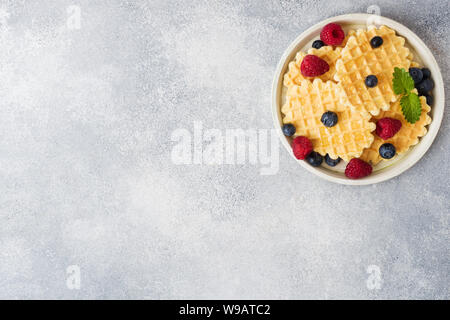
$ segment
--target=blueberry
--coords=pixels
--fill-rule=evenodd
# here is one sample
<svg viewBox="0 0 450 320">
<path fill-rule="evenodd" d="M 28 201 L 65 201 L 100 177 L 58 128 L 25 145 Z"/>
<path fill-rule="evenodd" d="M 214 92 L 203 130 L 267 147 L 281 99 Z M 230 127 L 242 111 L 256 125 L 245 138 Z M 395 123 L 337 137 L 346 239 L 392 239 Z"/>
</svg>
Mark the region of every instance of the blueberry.
<svg viewBox="0 0 450 320">
<path fill-rule="evenodd" d="M 423 93 L 426 92 L 430 92 L 434 87 L 434 82 L 433 80 L 429 78 L 430 79 L 426 79 L 419 83 L 417 86 L 418 91 Z"/>
<path fill-rule="evenodd" d="M 380 47 L 383 43 L 383 39 L 379 36 L 377 36 L 373 37 L 370 41 L 370 45 L 371 43 L 372 48 L 376 48 Z"/>
<path fill-rule="evenodd" d="M 390 159 L 394 157 L 396 153 L 396 151 L 395 146 L 390 143 L 385 143 L 380 146 L 379 151 L 380 156 L 385 159 Z"/>
<path fill-rule="evenodd" d="M 321 122 L 327 127 L 332 127 L 336 125 L 338 121 L 338 117 L 336 113 L 329 111 L 328 111 L 324 113 L 321 118 Z"/>
<path fill-rule="evenodd" d="M 409 71 L 409 73 L 413 79 L 415 84 L 417 84 L 421 82 L 423 78 L 423 74 L 421 69 L 417 68 L 410 68 Z"/>
<path fill-rule="evenodd" d="M 311 151 L 306 158 L 306 160 L 311 166 L 316 167 L 320 166 L 321 165 L 323 161 L 323 157 L 318 153 L 314 151 Z"/>
<path fill-rule="evenodd" d="M 416 87 L 418 91 L 418 95 L 420 96 L 424 96 L 428 95 L 428 92 L 423 90 L 424 89 L 418 88 L 418 86 Z"/>
<path fill-rule="evenodd" d="M 423 75 L 423 79 L 427 79 L 431 77 L 431 71 L 427 68 L 422 68 L 421 70 Z"/>
<path fill-rule="evenodd" d="M 320 49 L 321 47 L 325 46 L 325 43 L 323 41 L 319 40 L 315 40 L 312 44 L 312 47 L 316 49 Z"/>
<path fill-rule="evenodd" d="M 431 106 L 433 103 L 433 96 L 429 94 L 425 94 L 427 95 L 423 95 L 426 97 L 426 101 L 427 105 Z"/>
<path fill-rule="evenodd" d="M 338 157 L 337 159 L 332 159 L 327 153 L 325 156 L 325 161 L 329 166 L 333 167 L 337 165 L 341 160 L 342 159 Z"/>
<path fill-rule="evenodd" d="M 376 86 L 378 82 L 378 81 L 377 77 L 374 75 L 370 75 L 365 78 L 365 83 L 367 87 L 371 88 Z"/>
<path fill-rule="evenodd" d="M 296 129 L 294 125 L 290 124 L 284 124 L 282 130 L 284 135 L 289 137 L 294 135 L 296 131 Z"/>
</svg>

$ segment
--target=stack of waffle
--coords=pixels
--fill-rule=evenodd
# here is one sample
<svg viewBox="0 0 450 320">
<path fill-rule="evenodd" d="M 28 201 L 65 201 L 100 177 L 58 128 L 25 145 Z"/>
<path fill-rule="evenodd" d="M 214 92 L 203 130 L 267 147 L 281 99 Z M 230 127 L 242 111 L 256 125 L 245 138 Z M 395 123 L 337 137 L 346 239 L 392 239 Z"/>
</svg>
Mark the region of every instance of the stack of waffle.
<svg viewBox="0 0 450 320">
<path fill-rule="evenodd" d="M 383 143 L 393 143 L 398 154 L 404 153 L 413 145 L 418 144 L 418 139 L 427 133 L 426 126 L 432 122 L 428 114 L 430 110 L 424 97 L 420 97 L 422 108 L 420 120 L 412 124 L 405 120 L 401 109 L 399 96 L 394 93 L 392 85 L 394 67 L 407 69 L 420 65 L 413 61 L 413 55 L 405 45 L 405 39 L 396 35 L 393 30 L 385 26 L 378 28 L 372 26 L 365 30 L 361 29 L 349 31 L 342 45 L 338 47 L 324 46 L 319 49 L 310 49 L 307 53 L 298 52 L 294 61 L 290 62 L 288 70 L 284 76 L 284 84 L 287 89 L 284 104 L 281 110 L 284 115 L 283 122 L 293 124 L 296 129 L 295 136 L 307 136 L 311 141 L 315 151 L 323 156 L 327 154 L 334 159 L 341 157 L 345 162 L 357 157 L 374 165 L 385 159 L 380 157 L 378 150 Z M 310 78 L 303 76 L 300 69 L 301 63 L 306 54 L 316 55 L 328 63 L 329 71 L 318 77 Z M 388 140 L 383 140 L 375 134 L 376 121 L 386 116 L 402 121 L 402 128 L 396 135 Z M 321 122 L 321 115 L 327 111 L 333 111 L 339 116 L 338 124 L 332 127 L 325 127 Z M 376 75 L 379 84 L 372 88 L 365 86 L 365 78 L 370 75 Z M 377 35 L 383 39 L 383 45 L 376 48 L 371 47 L 370 40 Z"/>
</svg>

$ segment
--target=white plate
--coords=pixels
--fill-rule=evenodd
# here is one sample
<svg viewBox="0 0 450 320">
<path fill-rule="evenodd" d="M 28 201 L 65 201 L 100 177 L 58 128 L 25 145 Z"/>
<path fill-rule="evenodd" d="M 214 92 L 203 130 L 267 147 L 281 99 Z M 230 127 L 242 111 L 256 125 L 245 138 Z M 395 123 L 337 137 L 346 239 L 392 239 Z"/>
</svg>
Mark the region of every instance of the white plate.
<svg viewBox="0 0 450 320">
<path fill-rule="evenodd" d="M 392 178 L 402 173 L 415 164 L 428 150 L 436 136 L 442 121 L 445 104 L 444 89 L 441 73 L 436 61 L 432 53 L 419 37 L 403 25 L 388 18 L 366 14 L 347 14 L 322 21 L 305 31 L 294 40 L 284 53 L 277 67 L 272 87 L 272 111 L 274 123 L 283 145 L 297 162 L 309 171 L 327 180 L 337 183 L 352 185 L 366 185 L 381 182 Z M 385 25 L 395 30 L 397 34 L 405 38 L 407 47 L 411 49 L 414 54 L 414 60 L 429 68 L 436 86 L 432 93 L 434 100 L 431 110 L 432 123 L 428 126 L 428 133 L 420 139 L 419 143 L 407 152 L 389 161 L 382 161 L 380 165 L 375 166 L 372 174 L 365 178 L 356 180 L 348 179 L 344 174 L 345 165 L 343 161 L 334 169 L 325 164 L 317 168 L 311 166 L 303 160 L 297 160 L 292 153 L 291 144 L 291 139 L 284 136 L 281 129 L 282 125 L 282 115 L 280 111 L 283 97 L 283 76 L 288 68 L 288 63 L 294 59 L 296 53 L 300 50 L 305 51 L 310 48 L 313 41 L 320 38 L 319 35 L 322 27 L 331 22 L 339 23 L 346 30 L 360 28 L 366 28 L 368 23 L 373 23 Z"/>
</svg>

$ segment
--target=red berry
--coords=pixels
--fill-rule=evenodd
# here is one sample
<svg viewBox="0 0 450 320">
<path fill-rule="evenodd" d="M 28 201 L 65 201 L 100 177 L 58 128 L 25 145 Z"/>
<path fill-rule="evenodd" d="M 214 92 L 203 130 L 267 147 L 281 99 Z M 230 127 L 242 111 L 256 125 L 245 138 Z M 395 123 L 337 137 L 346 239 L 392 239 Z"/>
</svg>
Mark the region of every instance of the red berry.
<svg viewBox="0 0 450 320">
<path fill-rule="evenodd" d="M 304 160 L 309 153 L 313 150 L 313 147 L 311 141 L 306 137 L 302 136 L 298 136 L 293 140 L 292 149 L 293 147 L 293 152 L 296 158 L 300 160 Z"/>
<path fill-rule="evenodd" d="M 401 121 L 396 119 L 386 117 L 381 119 L 377 121 L 376 126 L 376 133 L 381 139 L 386 140 L 392 137 L 401 129 L 402 125 Z"/>
<path fill-rule="evenodd" d="M 303 60 L 301 64 L 301 72 L 303 76 L 308 77 L 314 77 L 319 76 L 329 71 L 329 67 L 328 63 L 324 60 L 314 55 L 306 55 Z"/>
<path fill-rule="evenodd" d="M 372 166 L 362 160 L 353 157 L 347 165 L 345 170 L 345 174 L 348 178 L 353 179 L 357 179 L 365 177 L 371 174 L 372 172 Z"/>
<path fill-rule="evenodd" d="M 345 33 L 340 25 L 333 23 L 329 23 L 323 28 L 320 34 L 321 39 L 325 44 L 330 45 L 337 46 L 341 44 L 345 37 Z"/>
</svg>

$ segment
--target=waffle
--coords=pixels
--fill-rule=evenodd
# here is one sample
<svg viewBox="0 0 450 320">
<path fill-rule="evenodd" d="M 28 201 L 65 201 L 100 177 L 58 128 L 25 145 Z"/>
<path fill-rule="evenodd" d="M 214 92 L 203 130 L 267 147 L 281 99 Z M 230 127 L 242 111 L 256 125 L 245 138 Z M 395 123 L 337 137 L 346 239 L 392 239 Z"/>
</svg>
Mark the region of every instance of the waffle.
<svg viewBox="0 0 450 320">
<path fill-rule="evenodd" d="M 372 144 L 374 137 L 371 132 L 375 129 L 375 124 L 370 121 L 370 116 L 366 111 L 358 112 L 352 110 L 348 104 L 342 103 L 343 99 L 343 90 L 335 83 L 331 81 L 324 82 L 320 79 L 316 79 L 312 82 L 305 79 L 298 86 L 294 85 L 288 88 L 286 97 L 286 101 L 281 110 L 284 115 L 283 123 L 292 123 L 296 128 L 296 132 L 294 136 L 306 136 L 311 140 L 314 150 L 324 156 L 328 153 L 331 158 L 335 159 L 339 157 L 347 162 L 352 158 L 360 156 L 365 148 L 369 147 Z M 337 113 L 338 117 L 338 123 L 334 126 L 329 128 L 324 126 L 321 122 L 322 114 L 327 111 L 332 111 Z"/>
<path fill-rule="evenodd" d="M 411 60 L 410 68 L 416 67 L 415 68 L 421 67 L 420 66 L 420 64 L 418 62 L 414 61 L 413 60 L 413 54 L 411 51 L 410 54 L 409 54 L 407 59 Z"/>
<path fill-rule="evenodd" d="M 343 41 L 340 46 L 343 47 L 345 47 L 347 43 L 349 38 L 354 35 L 356 34 L 356 30 L 351 29 L 346 32 L 346 35 Z"/>
<path fill-rule="evenodd" d="M 419 141 L 419 137 L 424 136 L 427 132 L 426 126 L 431 123 L 431 119 L 428 114 L 431 109 L 426 103 L 426 98 L 422 95 L 420 99 L 422 107 L 422 113 L 419 120 L 413 124 L 406 121 L 401 110 L 400 100 L 392 104 L 390 111 L 382 111 L 378 116 L 374 117 L 373 121 L 386 117 L 394 118 L 399 120 L 403 123 L 401 129 L 391 138 L 387 140 L 383 140 L 375 134 L 375 138 L 371 146 L 364 151 L 360 158 L 365 161 L 370 162 L 374 165 L 378 164 L 381 160 L 385 160 L 379 154 L 379 149 L 382 144 L 386 143 L 390 143 L 395 146 L 397 154 L 405 153 L 411 146 L 416 145 Z"/>
<path fill-rule="evenodd" d="M 419 63 L 418 63 L 414 61 L 412 61 L 410 67 L 411 68 L 419 68 L 420 67 Z"/>
<path fill-rule="evenodd" d="M 342 48 L 337 46 L 334 50 L 331 46 L 324 46 L 319 49 L 313 48 L 309 49 L 307 53 L 300 51 L 296 54 L 295 60 L 290 62 L 289 65 L 288 70 L 284 76 L 284 84 L 287 88 L 293 85 L 299 85 L 301 81 L 307 79 L 312 80 L 318 78 L 324 81 L 332 80 L 335 75 L 335 64 L 339 57 L 340 59 L 340 55 Z M 307 55 L 305 54 L 310 54 L 315 55 L 326 61 L 330 67 L 329 71 L 322 75 L 318 77 L 304 77 L 301 73 L 300 67 L 304 57 Z"/>
<path fill-rule="evenodd" d="M 312 48 L 307 51 L 307 53 L 300 51 L 296 54 L 295 60 L 290 62 L 288 67 L 288 71 L 284 76 L 284 85 L 287 87 L 294 85 L 299 85 L 302 80 L 306 79 L 313 80 L 313 77 L 304 77 L 301 73 L 300 67 L 303 59 L 307 54 L 312 54 L 317 56 L 325 60 L 330 66 L 330 70 L 326 73 L 318 77 L 324 81 L 333 80 L 335 75 L 335 64 L 337 60 L 340 56 L 342 49 L 346 44 L 350 36 L 357 34 L 355 30 L 349 30 L 341 45 L 341 46 L 333 48 L 332 46 L 324 46 L 318 49 Z"/>
<path fill-rule="evenodd" d="M 408 48 L 404 47 L 405 41 L 403 37 L 396 36 L 394 31 L 385 26 L 381 26 L 378 30 L 375 26 L 369 26 L 368 30 L 359 29 L 356 33 L 349 37 L 346 45 L 341 52 L 341 58 L 336 61 L 336 73 L 334 79 L 340 83 L 345 92 L 346 98 L 356 111 L 366 110 L 375 116 L 379 114 L 381 110 L 388 110 L 391 102 L 395 102 L 399 97 L 393 93 L 392 83 L 394 67 L 404 68 L 408 70 L 413 56 Z M 372 88 L 368 88 L 365 84 L 365 78 L 369 75 L 375 75 L 378 79 L 378 85 Z M 377 48 L 372 48 L 369 41 L 375 36 L 381 36 L 383 39 L 383 44 Z"/>
</svg>

